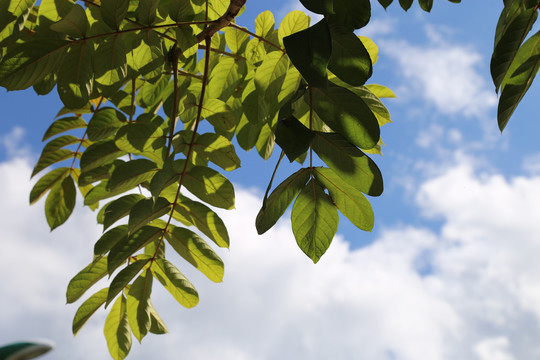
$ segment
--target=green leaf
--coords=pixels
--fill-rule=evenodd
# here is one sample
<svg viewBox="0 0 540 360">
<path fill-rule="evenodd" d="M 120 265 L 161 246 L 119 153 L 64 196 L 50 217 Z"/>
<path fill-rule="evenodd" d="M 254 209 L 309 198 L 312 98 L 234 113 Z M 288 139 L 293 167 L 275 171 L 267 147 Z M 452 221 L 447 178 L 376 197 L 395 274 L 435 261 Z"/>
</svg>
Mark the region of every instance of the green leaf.
<svg viewBox="0 0 540 360">
<path fill-rule="evenodd" d="M 203 134 L 197 134 L 194 141 L 193 146 L 192 160 L 194 164 L 206 166 L 209 160 L 227 171 L 231 171 L 240 167 L 241 162 L 236 153 L 234 145 L 226 137 L 213 133 L 205 133 Z M 173 140 L 173 144 L 175 153 L 182 153 L 187 156 L 192 134 L 192 131 L 183 131 L 176 135 Z"/>
<path fill-rule="evenodd" d="M 80 42 L 71 46 L 69 51 L 62 63 L 58 76 L 57 90 L 60 97 L 65 106 L 72 109 L 76 109 L 85 106 L 88 102 L 93 89 L 93 67 L 92 63 L 93 53 L 93 44 L 90 42 Z"/>
<path fill-rule="evenodd" d="M 323 19 L 313 26 L 307 29 L 288 36 L 283 39 L 284 46 L 291 61 L 309 85 L 320 87 L 327 87 L 327 67 L 329 63 L 332 52 L 332 40 L 327 22 Z"/>
<path fill-rule="evenodd" d="M 87 299 L 77 310 L 74 317 L 72 327 L 72 331 L 74 335 L 76 335 L 93 314 L 105 303 L 107 295 L 108 287 L 100 290 Z"/>
<path fill-rule="evenodd" d="M 97 262 L 92 262 L 71 279 L 68 285 L 66 295 L 67 303 L 72 303 L 78 300 L 86 291 L 107 274 L 107 258 L 103 257 Z"/>
<path fill-rule="evenodd" d="M 152 264 L 150 268 L 153 274 L 173 297 L 183 306 L 187 308 L 191 308 L 197 305 L 199 300 L 198 293 L 194 287 L 174 265 L 165 259 L 156 259 Z"/>
<path fill-rule="evenodd" d="M 168 333 L 168 329 L 150 301 L 149 302 L 150 306 L 150 310 L 151 322 L 150 332 L 154 334 L 164 334 Z"/>
<path fill-rule="evenodd" d="M 151 261 L 151 258 L 147 258 L 145 259 L 137 260 L 127 266 L 118 273 L 112 281 L 109 288 L 106 298 L 106 308 L 114 299 L 129 283 L 143 268 L 147 264 Z M 105 268 L 105 274 L 107 271 Z"/>
<path fill-rule="evenodd" d="M 333 6 L 333 0 L 300 0 L 300 1 L 304 7 L 310 11 L 315 13 L 324 15 L 325 14 L 332 14 L 334 13 Z"/>
<path fill-rule="evenodd" d="M 56 32 L 62 33 L 67 35 L 73 38 L 85 38 L 88 28 L 88 22 L 85 11 L 79 4 L 75 4 L 66 16 L 62 17 L 62 19 L 54 24 L 50 25 L 50 29 Z"/>
<path fill-rule="evenodd" d="M 329 133 L 317 132 L 313 144 L 313 149 L 317 154 L 342 180 L 358 190 L 372 196 L 379 196 L 383 191 L 383 182 L 382 175 L 378 167 L 371 159 L 355 146 L 350 143 L 342 136 L 336 133 Z"/>
<path fill-rule="evenodd" d="M 117 221 L 122 218 L 128 215 L 135 204 L 146 197 L 140 194 L 130 194 L 121 197 L 109 203 L 103 207 L 98 215 L 98 222 L 103 224 L 105 230 Z"/>
<path fill-rule="evenodd" d="M 121 188 L 125 191 L 130 189 L 140 184 L 150 180 L 154 175 L 158 169 L 156 164 L 152 161 L 145 159 L 134 159 L 118 165 L 113 171 L 108 183 L 108 191 L 114 191 Z"/>
<path fill-rule="evenodd" d="M 207 243 L 199 236 L 193 232 L 187 229 L 178 227 L 174 227 L 166 234 L 166 238 L 169 243 L 178 254 L 200 271 L 212 281 L 216 282 L 220 282 L 223 280 L 224 270 L 224 266 L 223 262 Z"/>
<path fill-rule="evenodd" d="M 505 128 L 511 116 L 530 87 L 540 67 L 540 31 L 525 42 L 516 55 L 501 86 L 502 91 L 499 101 L 497 121 L 501 131 Z"/>
<path fill-rule="evenodd" d="M 406 11 L 412 6 L 413 0 L 399 0 L 399 2 L 402 8 Z"/>
<path fill-rule="evenodd" d="M 100 42 L 95 51 L 93 64 L 95 80 L 103 95 L 107 96 L 111 96 L 124 84 L 127 73 L 127 67 L 126 48 L 121 36 L 111 36 Z"/>
<path fill-rule="evenodd" d="M 115 134 L 118 129 L 127 123 L 125 116 L 119 111 L 113 108 L 107 107 L 100 109 L 94 113 L 88 124 L 87 133 L 88 138 L 92 141 L 97 141 L 105 139 Z"/>
<path fill-rule="evenodd" d="M 333 0 L 333 8 L 335 15 L 329 15 L 327 16 L 329 23 L 341 25 L 351 30 L 361 28 L 367 25 L 370 19 L 371 13 L 371 6 L 369 0 L 357 0 L 353 1 L 347 0 Z"/>
<path fill-rule="evenodd" d="M 145 25 L 152 25 L 156 21 L 157 11 L 158 3 L 159 5 L 159 0 L 139 0 L 137 10 L 137 17 L 140 22 Z"/>
<path fill-rule="evenodd" d="M 331 86 L 326 89 L 313 88 L 313 102 L 312 106 L 319 117 L 331 128 L 345 137 L 351 143 L 363 149 L 369 149 L 377 145 L 380 137 L 380 129 L 376 117 L 370 109 L 359 96 L 348 90 L 342 87 L 336 86 Z M 309 99 L 305 100 L 309 103 Z"/>
<path fill-rule="evenodd" d="M 275 141 L 283 150 L 287 156 L 290 162 L 292 162 L 297 158 L 308 150 L 314 135 L 312 131 L 307 128 L 293 116 L 291 116 L 279 121 L 275 132 L 276 137 Z"/>
<path fill-rule="evenodd" d="M 369 202 L 362 193 L 345 181 L 330 169 L 324 168 L 315 168 L 314 173 L 317 180 L 327 188 L 333 201 L 339 210 L 356 226 L 362 230 L 371 231 L 374 224 L 374 216 L 373 211 Z"/>
<path fill-rule="evenodd" d="M 266 10 L 258 15 L 255 20 L 255 34 L 264 38 L 269 37 L 273 33 L 274 29 L 275 21 L 272 12 Z"/>
<path fill-rule="evenodd" d="M 136 338 L 141 342 L 144 337 L 151 328 L 150 299 L 152 288 L 152 283 L 153 277 L 149 270 L 145 270 L 134 282 L 129 289 L 127 296 L 127 314 L 131 329 Z"/>
<path fill-rule="evenodd" d="M 131 348 L 132 339 L 131 336 L 131 331 L 126 310 L 126 299 L 123 295 L 117 299 L 105 321 L 104 332 L 110 354 L 116 360 L 123 360 L 128 354 Z"/>
<path fill-rule="evenodd" d="M 116 244 L 120 243 L 124 243 L 127 239 L 127 225 L 120 225 L 104 233 L 100 238 L 94 245 L 94 262 L 98 260 L 107 254 Z"/>
<path fill-rule="evenodd" d="M 526 10 L 522 4 L 517 8 L 515 13 L 511 14 L 511 17 L 508 22 L 503 24 L 504 30 L 498 30 L 500 39 L 496 42 L 490 65 L 491 73 L 496 90 L 498 90 L 515 57 L 519 50 L 520 46 L 531 29 L 538 16 L 536 8 Z"/>
<path fill-rule="evenodd" d="M 304 187 L 309 178 L 309 169 L 303 168 L 294 173 L 274 189 L 268 198 L 264 200 L 262 207 L 259 212 L 256 219 L 256 226 L 258 234 L 263 234 L 273 226 L 283 214 L 298 194 Z"/>
<path fill-rule="evenodd" d="M 377 84 L 369 84 L 364 86 L 366 88 L 377 97 L 380 98 L 395 98 L 396 96 L 394 92 L 390 89 L 385 86 Z"/>
<path fill-rule="evenodd" d="M 63 59 L 68 49 L 69 42 L 65 40 L 53 39 L 39 39 L 26 42 L 16 46 L 5 54 L 0 63 L 0 86 L 4 87 L 8 90 L 23 90 L 37 83 L 44 78 L 50 73 L 54 71 Z"/>
<path fill-rule="evenodd" d="M 283 19 L 278 29 L 278 38 L 281 45 L 283 44 L 283 38 L 290 35 L 308 28 L 309 27 L 310 19 L 304 12 L 297 10 L 293 10 L 286 15 Z"/>
<path fill-rule="evenodd" d="M 330 198 L 324 191 L 324 188 L 312 178 L 299 194 L 293 206 L 291 214 L 292 229 L 298 245 L 303 252 L 316 264 L 321 256 L 325 253 L 337 231 L 339 219 L 339 215 Z"/>
<path fill-rule="evenodd" d="M 141 31 L 140 35 L 138 35 L 137 42 L 140 44 L 127 54 L 127 63 L 134 73 L 142 75 L 144 79 L 153 82 L 157 81 L 162 76 L 164 60 L 165 57 L 162 50 L 160 38 L 155 31 Z"/>
<path fill-rule="evenodd" d="M 427 12 L 430 12 L 433 5 L 433 0 L 419 0 L 419 4 L 422 9 Z"/>
<path fill-rule="evenodd" d="M 223 222 L 216 213 L 203 204 L 189 199 L 181 195 L 180 194 L 179 201 L 175 206 L 175 212 L 178 212 L 179 214 L 212 240 L 220 247 L 229 247 L 229 238 L 227 230 Z"/>
<path fill-rule="evenodd" d="M 83 128 L 87 126 L 86 121 L 80 117 L 68 117 L 64 118 L 61 118 L 53 122 L 46 131 L 41 141 L 45 141 L 50 138 L 61 133 L 71 130 L 79 128 Z"/>
<path fill-rule="evenodd" d="M 362 42 L 352 31 L 348 31 L 338 26 L 330 26 L 330 30 L 332 41 L 332 54 L 328 66 L 329 70 L 342 80 L 353 86 L 359 86 L 364 84 L 371 76 L 373 71 L 371 58 L 367 50 L 364 46 Z"/>
<path fill-rule="evenodd" d="M 382 126 L 387 123 L 392 122 L 389 111 L 381 101 L 370 89 L 380 90 L 378 91 L 384 95 L 391 96 L 394 94 L 391 90 L 381 86 L 382 89 L 378 89 L 377 87 L 367 86 L 362 86 L 351 89 L 354 92 L 360 96 L 363 100 L 369 107 L 377 119 L 379 126 Z"/>
<path fill-rule="evenodd" d="M 76 190 L 73 179 L 70 177 L 66 177 L 62 181 L 55 184 L 51 189 L 45 203 L 45 213 L 48 225 L 53 230 L 64 223 L 70 216 L 75 206 L 76 198 Z"/>
<path fill-rule="evenodd" d="M 108 273 L 110 274 L 137 251 L 156 238 L 162 235 L 162 229 L 152 226 L 145 226 L 140 229 L 128 237 L 127 240 L 116 243 L 111 249 L 108 258 Z"/>
<path fill-rule="evenodd" d="M 61 161 L 72 158 L 76 155 L 73 151 L 66 149 L 58 149 L 58 150 L 44 154 L 40 157 L 32 172 L 31 176 L 33 177 L 41 171 L 49 166 Z"/>
<path fill-rule="evenodd" d="M 100 12 L 103 21 L 112 29 L 119 30 L 123 19 L 124 19 L 127 14 L 129 2 L 129 0 L 101 0 Z"/>
<path fill-rule="evenodd" d="M 119 157 L 126 155 L 126 152 L 121 150 L 116 146 L 114 141 L 109 140 L 107 141 L 99 142 L 92 145 L 86 149 L 81 158 L 80 163 L 81 170 L 85 172 L 110 163 Z"/>
<path fill-rule="evenodd" d="M 38 180 L 32 189 L 30 195 L 30 204 L 33 204 L 39 200 L 49 189 L 69 175 L 71 169 L 67 167 L 62 167 L 53 170 L 42 177 Z"/>
<path fill-rule="evenodd" d="M 210 99 L 218 98 L 226 102 L 234 93 L 237 87 L 242 80 L 238 71 L 238 66 L 237 61 L 233 58 L 229 57 L 221 59 L 211 71 L 207 88 L 207 94 Z"/>
<path fill-rule="evenodd" d="M 150 222 L 170 212 L 171 206 L 170 202 L 164 198 L 160 197 L 156 199 L 142 199 L 132 208 L 129 215 L 128 228 L 128 233 L 131 234 Z"/>
<path fill-rule="evenodd" d="M 250 38 L 249 35 L 245 32 L 236 28 L 230 27 L 224 28 L 225 40 L 227 45 L 233 54 L 239 54 L 244 52 L 246 48 L 248 42 Z M 273 30 L 273 24 L 272 27 Z"/>
<path fill-rule="evenodd" d="M 226 178 L 218 172 L 210 168 L 201 166 L 194 166 L 188 170 L 184 178 L 183 185 L 192 193 L 200 199 L 209 204 L 220 208 L 229 209 L 234 208 L 234 189 L 232 183 Z"/>
<path fill-rule="evenodd" d="M 162 127 L 163 121 L 160 116 L 155 116 L 148 114 L 144 115 L 153 116 L 152 120 L 143 121 L 138 118 L 137 123 L 131 123 L 120 128 L 116 134 L 115 143 L 118 148 L 128 153 L 139 155 L 143 155 L 157 164 L 162 165 L 166 149 L 164 132 Z"/>
<path fill-rule="evenodd" d="M 394 1 L 392 0 L 378 0 L 381 5 L 386 9 L 387 9 L 387 7 Z"/>
</svg>

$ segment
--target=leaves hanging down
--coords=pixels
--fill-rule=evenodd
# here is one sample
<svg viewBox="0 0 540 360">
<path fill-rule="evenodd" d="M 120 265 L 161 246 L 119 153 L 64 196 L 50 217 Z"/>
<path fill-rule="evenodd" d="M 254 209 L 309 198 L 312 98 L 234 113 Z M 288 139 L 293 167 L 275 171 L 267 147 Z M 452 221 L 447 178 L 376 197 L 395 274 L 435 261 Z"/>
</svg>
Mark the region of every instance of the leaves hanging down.
<svg viewBox="0 0 540 360">
<path fill-rule="evenodd" d="M 292 162 L 301 155 L 305 153 L 308 149 L 314 136 L 314 134 L 295 118 L 292 115 L 278 122 L 278 124 L 275 132 L 276 138 L 276 142 L 283 150 L 291 162 Z"/>
<path fill-rule="evenodd" d="M 152 273 L 171 295 L 184 307 L 189 308 L 196 306 L 199 300 L 197 291 L 193 286 L 177 268 L 171 263 L 165 259 L 158 259 L 152 263 L 151 269 Z"/>
<path fill-rule="evenodd" d="M 93 88 L 93 69 L 92 60 L 93 46 L 91 42 L 81 42 L 71 46 L 61 65 L 61 70 L 58 74 L 58 82 L 57 89 L 61 100 L 69 109 L 77 109 L 86 105 L 90 99 Z"/>
<path fill-rule="evenodd" d="M 116 360 L 121 360 L 125 358 L 130 351 L 132 342 L 131 331 L 128 319 L 127 312 L 126 298 L 123 295 L 117 299 L 106 319 L 104 333 L 111 356 Z"/>
<path fill-rule="evenodd" d="M 350 30 L 358 29 L 366 26 L 370 19 L 371 15 L 371 5 L 369 0 L 357 0 L 353 1 L 347 0 L 333 0 L 333 10 L 336 15 L 328 15 L 328 19 L 330 23 L 343 26 Z"/>
<path fill-rule="evenodd" d="M 300 1 L 305 8 L 315 13 L 320 14 L 333 14 L 334 12 L 333 0 L 300 0 Z"/>
<path fill-rule="evenodd" d="M 69 282 L 66 295 L 67 303 L 72 303 L 76 301 L 93 285 L 107 274 L 107 258 L 105 257 L 98 261 L 90 263 L 89 265 L 82 270 Z"/>
<path fill-rule="evenodd" d="M 332 51 L 332 40 L 327 22 L 323 19 L 313 26 L 307 29 L 288 36 L 283 39 L 284 46 L 291 61 L 302 75 L 306 82 L 312 86 L 321 87 L 326 87 L 327 83 L 327 68 Z"/>
<path fill-rule="evenodd" d="M 337 210 L 334 206 L 330 197 L 325 193 L 324 189 L 316 180 L 312 179 L 308 183 L 299 194 L 293 206 L 291 214 L 292 229 L 298 245 L 301 249 L 314 263 L 318 262 L 321 256 L 325 253 L 337 231 L 339 219 Z"/>
<path fill-rule="evenodd" d="M 108 288 L 104 288 L 94 294 L 85 301 L 78 309 L 74 317 L 72 327 L 72 331 L 74 335 L 76 335 L 93 314 L 105 303 L 107 295 Z"/>
<path fill-rule="evenodd" d="M 45 205 L 45 213 L 48 225 L 53 230 L 64 223 L 70 216 L 75 206 L 76 198 L 76 190 L 73 179 L 72 177 L 66 177 L 62 181 L 57 183 L 52 187 L 48 196 L 47 197 Z"/>
<path fill-rule="evenodd" d="M 153 277 L 149 270 L 147 269 L 136 279 L 130 287 L 127 296 L 127 314 L 131 330 L 140 343 L 149 331 L 151 327 L 150 298 L 152 290 L 152 285 Z"/>
</svg>

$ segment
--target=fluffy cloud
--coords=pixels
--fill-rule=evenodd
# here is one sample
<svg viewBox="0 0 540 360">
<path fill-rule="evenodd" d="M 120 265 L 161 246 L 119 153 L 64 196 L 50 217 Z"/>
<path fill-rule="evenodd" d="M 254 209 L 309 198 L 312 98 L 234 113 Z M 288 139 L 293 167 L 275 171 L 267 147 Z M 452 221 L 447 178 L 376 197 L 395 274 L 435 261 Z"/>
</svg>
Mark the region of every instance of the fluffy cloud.
<svg viewBox="0 0 540 360">
<path fill-rule="evenodd" d="M 432 27 L 426 26 L 426 33 L 431 42 L 427 46 L 415 45 L 403 40 L 387 40 L 381 41 L 381 51 L 395 59 L 399 66 L 399 72 L 407 81 L 407 85 L 399 95 L 414 94 L 419 95 L 433 105 L 443 114 L 472 116 L 481 117 L 496 105 L 496 96 L 493 90 L 489 85 L 484 76 L 480 75 L 477 67 L 480 65 L 485 67 L 486 62 L 472 47 L 448 43 L 442 34 Z"/>
<path fill-rule="evenodd" d="M 503 360 L 538 358 L 540 347 L 536 340 L 540 335 L 540 283 L 537 279 L 540 267 L 536 257 L 540 252 L 540 220 L 537 208 L 540 197 L 540 177 L 506 179 L 494 173 L 480 173 L 470 161 L 463 160 L 425 183 L 419 188 L 418 207 L 425 217 L 443 220 L 441 230 L 404 226 L 384 229 L 378 239 L 367 247 L 353 250 L 342 236 L 337 236 L 329 251 L 317 265 L 313 265 L 298 249 L 291 235 L 289 222 L 284 220 L 263 236 L 257 236 L 253 224 L 260 202 L 260 194 L 242 189 L 237 189 L 237 208 L 222 215 L 231 232 L 231 251 L 220 251 L 226 265 L 226 276 L 222 284 L 214 284 L 184 265 L 179 266 L 199 289 L 201 303 L 192 310 L 183 309 L 157 285 L 153 302 L 169 327 L 170 335 L 146 337 L 142 346 L 133 345 L 131 359 L 149 358 L 230 359 L 339 359 L 356 358 L 380 360 L 454 359 Z M 52 339 L 58 346 L 47 358 L 95 359 L 108 357 L 102 333 L 103 312 L 90 321 L 74 341 L 70 333 L 70 325 L 75 306 L 64 306 L 64 290 L 69 279 L 89 261 L 92 246 L 99 233 L 92 213 L 82 209 L 63 227 L 50 234 L 44 221 L 41 206 L 27 207 L 30 165 L 26 158 L 16 157 L 0 164 L 0 177 L 3 181 L 0 191 L 0 225 L 4 258 L 0 266 L 0 280 L 2 284 L 0 337 L 5 341 L 39 337 Z"/>
</svg>

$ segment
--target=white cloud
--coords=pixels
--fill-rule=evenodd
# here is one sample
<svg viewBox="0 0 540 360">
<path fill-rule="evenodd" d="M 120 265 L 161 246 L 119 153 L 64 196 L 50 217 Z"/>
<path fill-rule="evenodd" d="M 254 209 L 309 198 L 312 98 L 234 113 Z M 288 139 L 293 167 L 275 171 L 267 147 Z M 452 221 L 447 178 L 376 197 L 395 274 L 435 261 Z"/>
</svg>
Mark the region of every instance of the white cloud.
<svg viewBox="0 0 540 360">
<path fill-rule="evenodd" d="M 340 359 L 355 358 L 381 360 L 453 359 L 494 360 L 532 359 L 539 357 L 540 284 L 538 280 L 540 243 L 536 236 L 540 231 L 540 213 L 536 211 L 540 198 L 540 177 L 506 179 L 494 173 L 479 173 L 471 161 L 461 157 L 461 163 L 441 172 L 419 188 L 418 206 L 425 216 L 436 217 L 444 221 L 441 232 L 407 226 L 384 229 L 374 244 L 354 251 L 341 236 L 337 236 L 328 252 L 316 266 L 300 252 L 291 235 L 289 221 L 283 221 L 263 236 L 256 235 L 253 223 L 260 204 L 260 196 L 243 189 L 237 189 L 237 208 L 222 215 L 231 232 L 231 251 L 220 251 L 226 265 L 226 275 L 223 284 L 214 284 L 181 263 L 180 267 L 199 289 L 201 303 L 192 310 L 183 309 L 156 284 L 154 304 L 169 327 L 170 335 L 146 337 L 142 346 L 134 343 L 131 358 L 175 358 L 180 353 L 188 359 Z M 0 337 L 5 342 L 27 338 L 50 338 L 58 345 L 46 359 L 65 358 L 82 359 L 108 358 L 102 331 L 104 314 L 100 313 L 86 325 L 74 341 L 70 333 L 71 318 L 77 306 L 64 306 L 65 286 L 71 277 L 89 261 L 93 244 L 99 233 L 92 213 L 81 210 L 63 227 L 49 235 L 40 206 L 26 206 L 31 166 L 25 158 L 15 158 L 0 164 L 0 177 L 3 181 L 0 191 L 0 225 L 4 258 L 0 266 L 0 282 L 3 288 L 0 304 L 2 322 Z"/>
<path fill-rule="evenodd" d="M 443 114 L 485 117 L 486 112 L 494 108 L 497 101 L 495 93 L 484 77 L 479 72 L 477 67 L 486 63 L 478 53 L 472 47 L 449 43 L 444 40 L 444 35 L 429 25 L 425 31 L 431 41 L 427 46 L 414 45 L 404 40 L 387 40 L 381 41 L 381 51 L 395 59 L 399 65 L 398 74 L 402 75 L 407 81 L 405 88 L 397 96 L 405 96 L 409 94 L 407 98 L 420 96 L 431 103 Z"/>
</svg>

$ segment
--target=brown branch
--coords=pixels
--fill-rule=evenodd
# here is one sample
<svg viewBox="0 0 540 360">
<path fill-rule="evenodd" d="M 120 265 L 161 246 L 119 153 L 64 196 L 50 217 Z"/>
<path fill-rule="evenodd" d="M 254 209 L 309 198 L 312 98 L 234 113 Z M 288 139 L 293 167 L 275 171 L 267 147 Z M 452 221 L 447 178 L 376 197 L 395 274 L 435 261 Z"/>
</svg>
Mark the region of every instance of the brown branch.
<svg viewBox="0 0 540 360">
<path fill-rule="evenodd" d="M 242 7 L 246 2 L 246 0 L 230 0 L 229 6 L 225 14 L 213 22 L 200 33 L 197 36 L 197 42 L 203 42 L 206 38 L 210 38 L 216 33 L 220 30 L 230 25 L 234 19 L 238 14 Z"/>
</svg>

